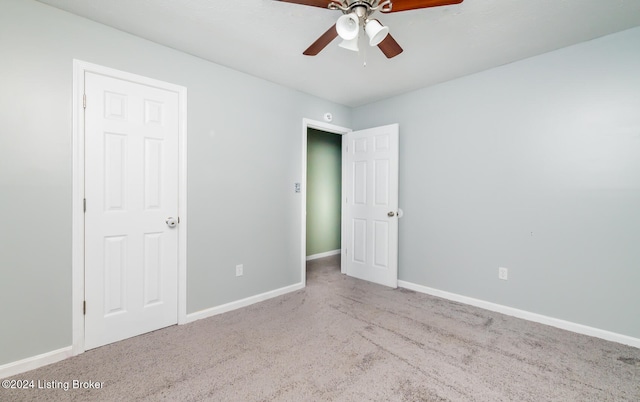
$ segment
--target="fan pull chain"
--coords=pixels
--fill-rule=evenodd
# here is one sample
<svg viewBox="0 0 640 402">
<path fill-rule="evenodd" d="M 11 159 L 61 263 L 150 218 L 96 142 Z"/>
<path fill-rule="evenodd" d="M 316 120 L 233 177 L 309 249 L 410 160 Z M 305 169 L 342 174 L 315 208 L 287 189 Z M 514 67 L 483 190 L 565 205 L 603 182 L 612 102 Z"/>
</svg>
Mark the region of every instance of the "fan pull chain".
<svg viewBox="0 0 640 402">
<path fill-rule="evenodd" d="M 366 68 L 367 64 L 367 48 L 368 48 L 367 44 L 363 45 L 365 46 L 362 46 L 363 52 L 363 68 Z M 365 41 L 366 42 L 366 35 L 364 29 L 364 23 L 362 28 L 363 34 Z"/>
</svg>

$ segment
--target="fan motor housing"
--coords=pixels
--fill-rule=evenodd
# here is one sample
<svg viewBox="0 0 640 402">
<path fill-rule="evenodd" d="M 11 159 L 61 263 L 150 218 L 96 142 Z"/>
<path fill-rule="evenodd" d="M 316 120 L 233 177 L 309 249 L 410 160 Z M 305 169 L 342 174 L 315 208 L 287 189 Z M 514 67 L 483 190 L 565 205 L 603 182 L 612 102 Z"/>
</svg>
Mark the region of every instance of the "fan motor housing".
<svg viewBox="0 0 640 402">
<path fill-rule="evenodd" d="M 366 18 L 375 11 L 379 10 L 382 12 L 390 12 L 392 8 L 392 4 L 391 0 L 344 0 L 340 2 L 333 1 L 328 4 L 328 9 L 339 10 L 346 14 L 355 13 L 360 18 Z"/>
</svg>

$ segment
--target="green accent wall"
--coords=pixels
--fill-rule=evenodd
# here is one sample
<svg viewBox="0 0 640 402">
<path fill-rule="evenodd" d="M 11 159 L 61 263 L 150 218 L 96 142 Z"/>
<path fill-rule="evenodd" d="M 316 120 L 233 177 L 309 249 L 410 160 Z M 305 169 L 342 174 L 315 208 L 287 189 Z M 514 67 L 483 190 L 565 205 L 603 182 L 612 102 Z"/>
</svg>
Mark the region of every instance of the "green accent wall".
<svg viewBox="0 0 640 402">
<path fill-rule="evenodd" d="M 309 128 L 307 134 L 307 214 L 306 255 L 308 256 L 335 250 L 341 248 L 341 140 L 341 135 L 324 132 Z"/>
</svg>

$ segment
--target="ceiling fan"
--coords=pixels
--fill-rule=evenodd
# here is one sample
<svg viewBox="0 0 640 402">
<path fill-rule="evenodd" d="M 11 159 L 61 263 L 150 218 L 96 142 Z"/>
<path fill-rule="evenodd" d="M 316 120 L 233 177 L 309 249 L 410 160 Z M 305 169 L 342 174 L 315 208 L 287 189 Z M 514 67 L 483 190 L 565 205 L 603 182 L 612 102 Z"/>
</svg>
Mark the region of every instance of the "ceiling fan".
<svg viewBox="0 0 640 402">
<path fill-rule="evenodd" d="M 332 27 L 331 27 L 303 52 L 304 55 L 315 56 L 339 35 L 343 40 L 339 46 L 349 50 L 358 51 L 358 40 L 361 27 L 369 39 L 369 46 L 376 46 L 389 58 L 395 57 L 404 50 L 389 33 L 389 28 L 381 24 L 379 20 L 369 17 L 376 11 L 387 13 L 458 4 L 464 0 L 278 0 L 280 1 L 335 10 L 340 10 L 343 14 Z"/>
</svg>

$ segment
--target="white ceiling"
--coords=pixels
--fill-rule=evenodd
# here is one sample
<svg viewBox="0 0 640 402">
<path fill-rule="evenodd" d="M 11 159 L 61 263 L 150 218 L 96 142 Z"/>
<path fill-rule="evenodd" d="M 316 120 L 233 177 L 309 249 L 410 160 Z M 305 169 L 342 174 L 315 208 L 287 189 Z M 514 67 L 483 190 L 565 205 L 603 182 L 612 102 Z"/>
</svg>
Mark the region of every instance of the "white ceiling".
<svg viewBox="0 0 640 402">
<path fill-rule="evenodd" d="M 404 49 L 403 53 L 392 59 L 386 59 L 379 49 L 361 45 L 359 54 L 338 47 L 339 39 L 335 40 L 316 57 L 303 56 L 302 52 L 334 23 L 341 14 L 337 11 L 270 0 L 38 0 L 53 6 L 155 42 L 270 81 L 348 106 L 357 106 L 487 69 L 640 25 L 640 0 L 467 0 L 457 5 L 386 14 L 375 13 Z"/>
</svg>

